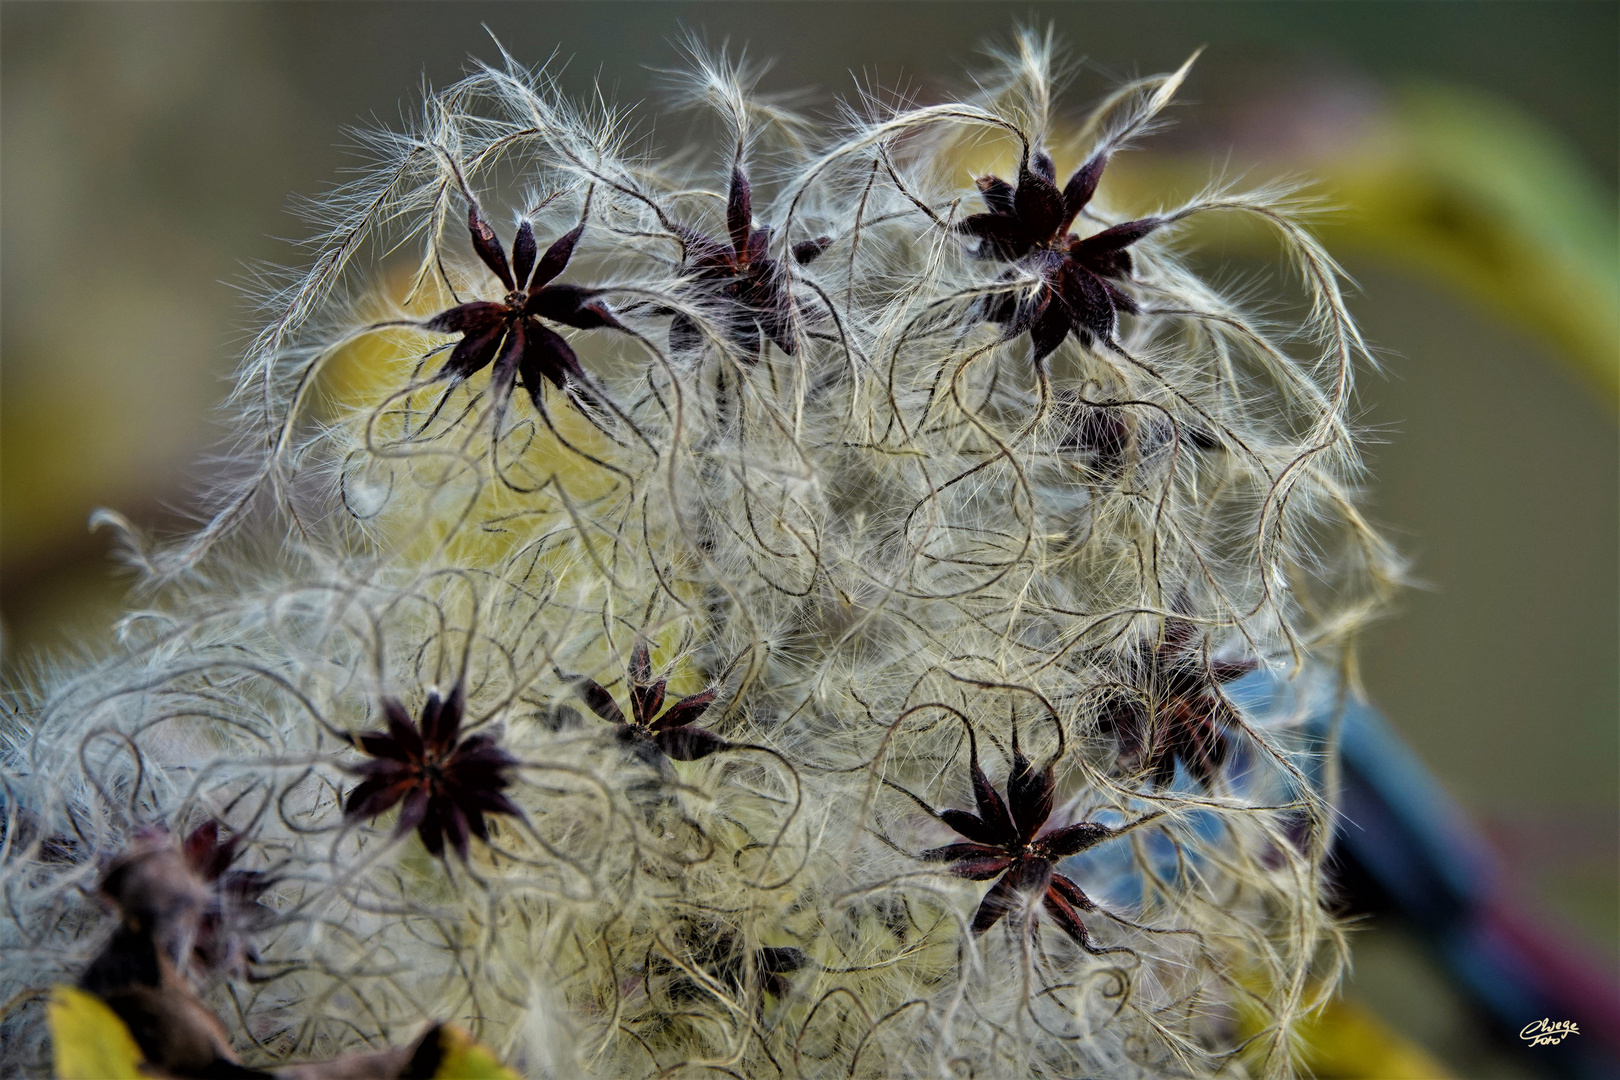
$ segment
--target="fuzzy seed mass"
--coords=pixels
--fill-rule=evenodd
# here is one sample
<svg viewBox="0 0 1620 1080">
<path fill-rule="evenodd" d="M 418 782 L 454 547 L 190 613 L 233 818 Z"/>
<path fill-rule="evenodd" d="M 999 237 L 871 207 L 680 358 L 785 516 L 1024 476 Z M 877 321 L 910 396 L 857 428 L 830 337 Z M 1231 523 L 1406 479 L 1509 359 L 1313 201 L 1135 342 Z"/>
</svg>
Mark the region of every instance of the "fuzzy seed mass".
<svg viewBox="0 0 1620 1080">
<path fill-rule="evenodd" d="M 1136 219 L 1116 212 L 1115 162 L 1162 124 L 1191 66 L 1110 89 L 1089 114 L 1055 96 L 1067 73 L 1051 37 L 1025 31 L 996 51 L 959 99 L 917 103 L 863 88 L 832 121 L 800 115 L 757 89 L 757 69 L 694 43 L 672 105 L 714 123 L 713 151 L 664 154 L 640 115 L 564 96 L 550 73 L 505 57 L 428 96 L 412 126 L 362 134 L 371 165 L 317 207 L 314 260 L 272 292 L 230 401 L 243 459 L 206 525 L 173 543 L 127 538 L 151 591 L 105 657 L 44 668 L 0 733 L 0 1072 L 46 1072 L 43 994 L 60 982 L 124 1003 L 177 1075 L 259 1075 L 338 1058 L 351 1075 L 403 1076 L 463 1027 L 520 1076 L 577 1078 L 1290 1077 L 1295 1024 L 1334 989 L 1344 945 L 1322 895 L 1332 747 L 1301 725 L 1336 694 L 1355 634 L 1398 583 L 1400 563 L 1360 514 L 1352 390 L 1368 353 L 1345 309 L 1338 267 L 1311 236 L 1292 192 L 1220 185 Z M 1238 216 L 1272 232 L 1291 269 L 1268 284 L 1267 310 L 1304 312 L 1293 326 L 1254 314 L 1183 263 L 1210 215 Z"/>
</svg>

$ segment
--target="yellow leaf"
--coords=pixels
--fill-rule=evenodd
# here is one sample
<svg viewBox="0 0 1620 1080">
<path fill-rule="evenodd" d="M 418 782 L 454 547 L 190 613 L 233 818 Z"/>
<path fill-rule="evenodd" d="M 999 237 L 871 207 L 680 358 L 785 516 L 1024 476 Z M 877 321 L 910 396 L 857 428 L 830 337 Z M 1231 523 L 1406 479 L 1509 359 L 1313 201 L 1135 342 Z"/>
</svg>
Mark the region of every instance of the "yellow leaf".
<svg viewBox="0 0 1620 1080">
<path fill-rule="evenodd" d="M 1350 1002 L 1335 1000 L 1301 1026 L 1298 1034 L 1304 1046 L 1300 1064 L 1319 1080 L 1442 1080 L 1454 1074 L 1420 1047 L 1384 1024 L 1370 1012 Z"/>
<path fill-rule="evenodd" d="M 439 1066 L 433 1075 L 433 1080 L 519 1080 L 516 1075 L 498 1062 L 491 1052 L 462 1029 L 451 1025 L 445 1025 L 438 1031 L 442 1055 Z"/>
<path fill-rule="evenodd" d="M 47 1011 L 54 1055 L 55 1076 L 60 1080 L 149 1080 L 141 1070 L 142 1054 L 123 1022 L 112 1009 L 96 996 L 66 985 L 54 986 Z"/>
<path fill-rule="evenodd" d="M 1448 1080 L 1455 1075 L 1425 1050 L 1363 1008 L 1337 997 L 1298 1018 L 1286 1033 L 1269 1026 L 1273 1017 L 1259 1004 L 1268 996 L 1265 980 L 1251 975 L 1242 981 L 1254 994 L 1238 999 L 1238 1031 L 1243 1040 L 1255 1039 L 1248 1049 L 1252 1065 L 1258 1065 L 1266 1055 L 1276 1052 L 1284 1040 L 1293 1047 L 1298 1073 L 1320 1080 Z"/>
<path fill-rule="evenodd" d="M 1620 396 L 1620 264 L 1616 259 L 1614 201 L 1584 162 L 1541 123 L 1509 103 L 1458 87 L 1414 84 L 1388 108 L 1369 115 L 1364 130 L 1352 130 L 1311 150 L 1255 164 L 1284 176 L 1308 175 L 1324 204 L 1344 208 L 1313 222 L 1313 230 L 1337 256 L 1353 250 L 1445 284 L 1494 315 L 1516 321 L 1543 336 L 1614 407 Z M 1144 213 L 1200 191 L 1210 181 L 1206 159 L 1159 153 L 1148 143 L 1143 154 L 1123 156 L 1108 168 L 1108 193 Z M 1189 222 L 1228 249 L 1274 252 L 1273 233 L 1266 227 L 1232 217 Z"/>
</svg>

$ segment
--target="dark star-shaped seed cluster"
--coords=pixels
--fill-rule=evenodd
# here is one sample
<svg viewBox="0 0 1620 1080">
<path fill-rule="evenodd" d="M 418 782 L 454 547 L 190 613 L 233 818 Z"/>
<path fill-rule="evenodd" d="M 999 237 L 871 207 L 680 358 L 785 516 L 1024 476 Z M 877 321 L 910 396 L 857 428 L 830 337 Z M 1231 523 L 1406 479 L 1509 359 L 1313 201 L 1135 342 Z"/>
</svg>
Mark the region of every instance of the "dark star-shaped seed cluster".
<svg viewBox="0 0 1620 1080">
<path fill-rule="evenodd" d="M 804 968 L 809 961 L 805 953 L 796 947 L 762 947 L 754 952 L 754 965 L 756 980 L 763 993 L 778 997 L 785 997 L 790 988 L 787 976 Z"/>
<path fill-rule="evenodd" d="M 1127 678 L 1136 692 L 1113 694 L 1100 714 L 1100 727 L 1118 737 L 1122 759 L 1149 772 L 1151 781 L 1163 787 L 1173 780 L 1178 759 L 1197 782 L 1207 785 L 1225 761 L 1228 751 L 1227 731 L 1238 724 L 1236 712 L 1217 687 L 1256 670 L 1258 661 L 1206 659 L 1198 649 L 1196 626 L 1186 619 L 1168 618 L 1160 643 L 1141 642 Z"/>
<path fill-rule="evenodd" d="M 1182 454 L 1218 450 L 1223 445 L 1205 426 L 1174 421 L 1157 411 L 1130 417 L 1124 404 L 1084 402 L 1074 391 L 1058 391 L 1057 399 L 1066 421 L 1058 442 L 1059 451 L 1089 456 L 1092 471 L 1101 478 L 1118 481 L 1131 461 L 1146 462 L 1173 445 L 1178 445 Z"/>
<path fill-rule="evenodd" d="M 680 699 L 659 715 L 664 702 L 667 679 L 652 679 L 649 650 L 646 642 L 639 642 L 632 648 L 627 676 L 632 718 L 627 719 L 606 689 L 589 678 L 559 674 L 561 678 L 575 683 L 577 691 L 586 705 L 601 718 L 617 725 L 620 738 L 634 744 L 652 746 L 671 759 L 682 761 L 699 760 L 727 747 L 726 740 L 694 724 L 716 699 L 717 690 L 712 688 Z"/>
<path fill-rule="evenodd" d="M 968 841 L 922 852 L 924 860 L 950 863 L 951 873 L 977 882 L 1001 876 L 979 905 L 971 926 L 974 934 L 984 934 L 1015 908 L 1019 894 L 1042 897 L 1043 905 L 1064 932 L 1082 948 L 1095 952 L 1079 913 L 1097 907 L 1075 883 L 1055 870 L 1054 863 L 1114 836 L 1120 831 L 1096 822 L 1080 822 L 1039 834 L 1052 811 L 1055 787 L 1053 762 L 1038 770 L 1015 746 L 1004 801 L 980 767 L 975 741 L 970 730 L 970 772 L 978 814 L 956 809 L 939 810 L 937 816 Z"/>
<path fill-rule="evenodd" d="M 755 1019 L 763 1019 L 768 998 L 785 999 L 792 993 L 792 975 L 814 964 L 802 949 L 790 946 L 768 946 L 749 949 L 735 929 L 707 920 L 677 924 L 668 928 L 667 935 L 656 950 L 650 948 L 643 971 L 649 996 L 660 996 L 681 1009 L 723 996 L 739 1004 L 752 992 Z"/>
<path fill-rule="evenodd" d="M 1137 313 L 1138 304 L 1115 283 L 1131 275 L 1133 264 L 1128 248 L 1165 223 L 1164 219 L 1149 217 L 1116 225 L 1084 238 L 1069 231 L 1076 217 L 1090 203 L 1110 154 L 1106 151 L 1096 154 L 1075 172 L 1061 191 L 1055 183 L 1055 164 L 1043 150 L 1026 151 L 1020 164 L 1017 187 L 994 175 L 980 176 L 976 182 L 989 210 L 960 220 L 955 230 L 979 239 L 979 256 L 1015 262 L 1015 271 L 1003 275 L 1003 280 L 1015 281 L 1018 269 L 1038 275 L 1041 283 L 1032 295 L 1021 298 L 1010 291 L 993 299 L 983 308 L 986 319 L 1002 325 L 1008 339 L 1029 331 L 1037 365 L 1055 350 L 1072 331 L 1083 345 L 1116 345 L 1118 312 Z"/>
<path fill-rule="evenodd" d="M 487 733 L 458 738 L 465 706 L 464 685 L 459 680 L 447 700 L 430 691 L 417 724 L 412 722 L 402 703 L 386 697 L 382 703 L 388 729 L 354 735 L 356 746 L 374 759 L 353 767 L 351 771 L 366 778 L 347 794 L 343 815 L 350 820 L 369 819 L 403 802 L 395 832 L 396 838 L 414 828 L 431 855 L 443 857 L 445 837 L 464 863 L 468 860 L 469 834 L 488 842 L 486 813 L 522 817 L 522 812 L 502 791 L 511 784 L 508 773 L 518 762 Z"/>
<path fill-rule="evenodd" d="M 199 997 L 188 974 L 195 960 L 209 968 L 211 951 L 222 943 L 217 922 L 209 931 L 210 917 L 224 912 L 230 901 L 221 895 L 232 885 L 229 867 L 237 847 L 234 841 L 219 845 L 217 822 L 198 827 L 181 842 L 160 825 L 136 828 L 125 851 L 106 869 L 97 891 L 119 911 L 114 932 L 80 977 L 79 987 L 97 996 L 115 1013 L 139 1049 L 144 1074 L 178 1077 L 266 1077 L 270 1075 L 238 1065 L 227 1030 Z"/>
<path fill-rule="evenodd" d="M 115 931 L 79 979 L 79 988 L 100 998 L 121 1023 L 120 1037 L 133 1040 L 140 1063 L 100 1075 L 165 1077 L 184 1080 L 270 1080 L 294 1076 L 332 1080 L 398 1080 L 438 1076 L 450 1044 L 441 1025 L 433 1024 L 415 1043 L 379 1051 L 374 1049 L 270 1072 L 240 1064 L 228 1029 L 199 994 L 199 983 L 182 953 L 186 943 L 196 943 L 191 958 L 216 967 L 204 954 L 221 944 L 219 930 L 231 925 L 230 906 L 251 903 L 268 881 L 266 874 L 229 868 L 240 850 L 242 833 L 220 842 L 221 823 L 208 820 L 179 842 L 163 827 L 137 827 L 127 848 L 113 861 L 101 879 L 98 892 L 119 911 Z M 80 1069 L 71 1075 L 92 1075 Z"/>
<path fill-rule="evenodd" d="M 676 229 L 684 248 L 683 269 L 692 277 L 696 297 L 719 301 L 721 327 L 746 361 L 757 363 L 763 348 L 762 334 L 788 355 L 794 355 L 797 346 L 789 269 L 767 254 L 772 230 L 753 226 L 750 183 L 741 164 L 733 167 L 727 204 L 728 245 L 686 225 Z M 701 347 L 702 333 L 690 317 L 677 313 L 670 326 L 670 342 L 673 352 L 693 351 Z M 822 237 L 794 244 L 791 257 L 801 266 L 810 263 L 830 245 L 830 238 Z"/>
<path fill-rule="evenodd" d="M 476 204 L 469 205 L 468 224 L 473 246 L 480 259 L 508 290 L 502 302 L 468 301 L 440 313 L 422 324 L 428 331 L 463 334 L 436 379 L 463 380 L 493 363 L 491 392 L 497 402 L 496 432 L 515 383 L 519 378 L 538 410 L 544 380 L 550 380 L 558 389 L 591 396 L 589 380 L 570 344 L 542 319 L 580 329 L 623 328 L 601 298 L 603 290 L 553 282 L 566 267 L 583 232 L 584 222 L 556 240 L 537 260 L 537 244 L 531 224 L 525 220 L 516 231 L 511 264 L 498 238 Z"/>
<path fill-rule="evenodd" d="M 710 974 L 722 985 L 734 992 L 744 991 L 751 977 L 762 996 L 785 997 L 791 992 L 790 976 L 810 965 L 810 959 L 800 948 L 789 946 L 767 946 L 749 950 L 741 943 L 739 936 L 721 926 L 697 924 L 687 926 L 679 941 L 688 948 L 683 960 L 692 966 Z M 712 994 L 712 990 L 680 972 L 674 965 L 665 966 L 655 962 L 655 967 L 676 975 L 667 992 L 674 998 L 698 999 Z"/>
<path fill-rule="evenodd" d="M 274 912 L 260 900 L 273 882 L 265 872 L 229 869 L 238 854 L 243 834 L 239 833 L 222 842 L 220 838 L 220 822 L 210 819 L 188 834 L 182 844 L 182 851 L 189 867 L 211 886 L 211 900 L 200 914 L 193 951 L 194 960 L 206 968 L 235 971 L 246 962 L 257 962 L 258 955 L 248 936 L 265 928 L 274 919 Z"/>
<path fill-rule="evenodd" d="M 154 958 L 160 953 L 168 963 L 236 975 L 245 963 L 258 960 L 250 936 L 272 923 L 275 914 L 260 899 L 273 882 L 265 872 L 230 869 L 240 849 L 242 833 L 220 842 L 220 822 L 210 819 L 191 831 L 178 845 L 165 828 L 153 826 L 137 829 L 126 852 L 111 864 L 99 883 L 99 891 L 119 908 L 123 916 L 118 932 L 86 972 L 87 985 L 104 988 L 122 985 L 132 979 L 153 985 L 159 980 Z"/>
</svg>

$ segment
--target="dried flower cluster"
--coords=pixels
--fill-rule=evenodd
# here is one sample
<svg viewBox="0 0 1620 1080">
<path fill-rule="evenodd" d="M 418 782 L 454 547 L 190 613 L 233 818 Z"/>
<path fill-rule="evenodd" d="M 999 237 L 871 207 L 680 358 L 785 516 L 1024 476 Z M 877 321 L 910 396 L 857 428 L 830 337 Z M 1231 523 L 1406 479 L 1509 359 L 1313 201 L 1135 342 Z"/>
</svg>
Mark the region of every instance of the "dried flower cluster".
<svg viewBox="0 0 1620 1080">
<path fill-rule="evenodd" d="M 538 1077 L 1288 1076 L 1290 1027 L 1334 984 L 1339 941 L 1320 894 L 1328 810 L 1319 778 L 1333 751 L 1296 730 L 1315 683 L 1390 587 L 1397 567 L 1353 505 L 1359 465 L 1346 416 L 1362 345 L 1344 309 L 1336 267 L 1301 226 L 1286 192 L 1217 190 L 1134 221 L 1110 211 L 1107 164 L 1155 123 L 1188 69 L 1122 86 L 1080 124 L 1055 113 L 1052 44 L 1026 33 L 962 100 L 924 106 L 866 95 L 820 125 L 755 92 L 748 68 L 694 47 L 681 101 L 719 119 L 723 150 L 662 162 L 617 110 L 571 105 L 547 75 L 506 60 L 430 97 L 413 131 L 367 135 L 374 167 L 323 202 L 318 257 L 274 296 L 233 398 L 249 470 L 210 524 L 181 546 L 138 554 L 158 591 L 152 606 L 125 619 L 116 656 L 47 676 L 4 731 L 0 1047 L 11 1071 L 41 1068 L 40 993 L 81 979 L 118 929 L 94 895 L 110 861 L 159 825 L 188 840 L 197 924 L 182 942 L 148 938 L 220 1021 L 230 1053 L 252 1068 L 404 1043 L 430 1019 L 462 1023 L 521 1073 Z M 1178 262 L 1188 219 L 1222 211 L 1264 222 L 1298 271 L 1274 308 L 1303 312 L 1298 326 L 1257 320 Z M 1260 667 L 1297 677 L 1291 705 L 1263 705 L 1233 680 Z"/>
</svg>

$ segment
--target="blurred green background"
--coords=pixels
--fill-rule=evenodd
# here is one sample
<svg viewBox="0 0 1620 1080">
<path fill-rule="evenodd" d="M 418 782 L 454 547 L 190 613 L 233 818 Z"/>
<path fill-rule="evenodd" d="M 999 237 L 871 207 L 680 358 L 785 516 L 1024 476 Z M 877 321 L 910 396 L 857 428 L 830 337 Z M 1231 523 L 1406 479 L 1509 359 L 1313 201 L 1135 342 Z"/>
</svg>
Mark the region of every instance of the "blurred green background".
<svg viewBox="0 0 1620 1080">
<path fill-rule="evenodd" d="M 1620 979 L 1620 742 L 1616 406 L 1620 256 L 1614 215 L 1620 155 L 1620 6 L 1610 3 L 604 4 L 7 4 L 0 6 L 0 622 L 8 680 L 31 667 L 40 651 L 92 646 L 123 597 L 104 537 L 86 533 L 88 512 L 105 504 L 152 528 L 178 527 L 208 479 L 214 406 L 255 319 L 238 290 L 251 262 L 301 262 L 289 195 L 316 196 L 354 162 L 342 128 L 372 121 L 394 126 L 415 107 L 421 82 L 444 86 L 463 71 L 467 56 L 494 57 L 489 30 L 523 61 L 570 56 L 563 84 L 582 93 L 599 77 L 620 102 L 657 98 L 655 67 L 672 65 L 683 25 L 776 59 L 767 89 L 812 88 L 826 102 L 864 76 L 929 97 L 977 62 L 977 46 L 1023 19 L 1051 23 L 1081 63 L 1066 104 L 1075 116 L 1119 78 L 1169 69 L 1206 44 L 1168 131 L 1121 160 L 1112 197 L 1144 207 L 1217 176 L 1309 175 L 1339 211 L 1321 229 L 1361 286 L 1351 303 L 1385 368 L 1362 380 L 1358 415 L 1374 435 L 1369 503 L 1428 584 L 1367 636 L 1363 667 L 1368 693 L 1490 833 L 1522 891 L 1559 929 Z M 1523 1060 L 1497 1048 L 1445 989 L 1430 962 L 1394 928 L 1364 931 L 1350 995 L 1465 1077 L 1529 1075 Z M 1269 251 L 1240 234 L 1211 234 L 1201 257 L 1238 283 L 1267 266 Z"/>
</svg>

